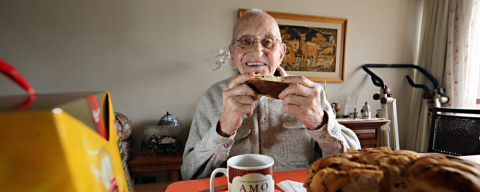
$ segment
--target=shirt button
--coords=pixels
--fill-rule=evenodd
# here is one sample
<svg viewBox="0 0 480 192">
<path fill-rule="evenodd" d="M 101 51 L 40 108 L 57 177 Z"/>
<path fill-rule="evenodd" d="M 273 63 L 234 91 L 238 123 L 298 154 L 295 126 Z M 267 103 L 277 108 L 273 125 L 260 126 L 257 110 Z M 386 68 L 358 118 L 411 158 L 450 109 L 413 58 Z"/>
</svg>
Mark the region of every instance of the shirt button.
<svg viewBox="0 0 480 192">
<path fill-rule="evenodd" d="M 266 124 L 266 120 L 262 120 L 261 124 L 264 125 Z"/>
</svg>

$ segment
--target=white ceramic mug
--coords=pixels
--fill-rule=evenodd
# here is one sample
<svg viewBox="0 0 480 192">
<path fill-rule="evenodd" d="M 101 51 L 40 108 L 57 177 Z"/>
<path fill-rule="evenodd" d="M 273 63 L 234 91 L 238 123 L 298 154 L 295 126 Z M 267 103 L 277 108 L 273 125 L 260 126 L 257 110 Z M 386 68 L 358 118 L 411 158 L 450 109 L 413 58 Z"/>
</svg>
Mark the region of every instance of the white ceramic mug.
<svg viewBox="0 0 480 192">
<path fill-rule="evenodd" d="M 242 155 L 234 156 L 227 160 L 227 168 L 218 168 L 213 171 L 211 175 L 210 182 L 210 192 L 214 192 L 214 183 L 215 175 L 220 172 L 226 174 L 228 181 L 228 189 L 230 192 L 235 191 L 245 191 L 270 192 L 274 192 L 275 185 L 273 177 L 274 169 L 274 159 L 268 156 L 259 154 L 244 154 Z"/>
</svg>

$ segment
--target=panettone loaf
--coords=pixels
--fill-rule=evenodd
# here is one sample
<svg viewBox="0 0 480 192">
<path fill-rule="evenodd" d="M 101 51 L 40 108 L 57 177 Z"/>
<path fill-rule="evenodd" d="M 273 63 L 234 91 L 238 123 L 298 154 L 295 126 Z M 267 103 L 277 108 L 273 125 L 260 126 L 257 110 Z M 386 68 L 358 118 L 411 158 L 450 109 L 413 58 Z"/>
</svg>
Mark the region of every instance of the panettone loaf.
<svg viewBox="0 0 480 192">
<path fill-rule="evenodd" d="M 411 165 L 404 170 L 402 175 L 406 183 L 410 185 L 411 187 L 420 191 L 465 191 L 473 192 L 480 191 L 480 166 L 472 162 L 466 161 L 454 156 L 446 155 L 427 155 L 418 159 Z"/>
<path fill-rule="evenodd" d="M 437 192 L 466 191 L 480 191 L 480 166 L 474 163 L 460 159 L 456 157 L 448 155 L 424 155 L 408 150 L 392 150 L 386 146 L 372 149 L 349 150 L 345 153 L 324 157 L 314 162 L 309 168 L 304 186 L 310 192 L 351 192 L 355 191 L 370 192 L 399 192 L 408 191 L 414 192 L 433 191 Z"/>
</svg>

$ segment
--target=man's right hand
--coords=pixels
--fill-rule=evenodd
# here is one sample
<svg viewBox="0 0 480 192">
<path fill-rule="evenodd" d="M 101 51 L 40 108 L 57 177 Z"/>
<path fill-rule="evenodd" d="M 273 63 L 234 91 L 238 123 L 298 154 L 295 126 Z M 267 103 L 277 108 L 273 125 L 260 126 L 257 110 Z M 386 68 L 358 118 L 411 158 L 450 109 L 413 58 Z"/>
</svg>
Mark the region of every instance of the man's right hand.
<svg viewBox="0 0 480 192">
<path fill-rule="evenodd" d="M 255 106 L 254 101 L 259 100 L 258 94 L 246 84 L 247 81 L 253 79 L 255 73 L 251 72 L 247 72 L 239 75 L 233 78 L 227 86 L 222 92 L 223 105 L 223 109 L 222 113 L 220 117 L 220 125 L 217 129 L 217 132 L 221 135 L 227 137 L 231 136 L 242 124 L 242 117 L 245 113 L 247 117 L 251 116 L 253 112 Z"/>
</svg>

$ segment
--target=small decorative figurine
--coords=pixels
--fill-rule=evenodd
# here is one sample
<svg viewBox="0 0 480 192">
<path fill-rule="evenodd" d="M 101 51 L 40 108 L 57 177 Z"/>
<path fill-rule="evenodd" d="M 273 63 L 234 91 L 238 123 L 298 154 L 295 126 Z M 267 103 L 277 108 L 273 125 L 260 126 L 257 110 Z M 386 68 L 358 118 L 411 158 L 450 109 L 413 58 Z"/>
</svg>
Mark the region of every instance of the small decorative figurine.
<svg viewBox="0 0 480 192">
<path fill-rule="evenodd" d="M 362 118 L 369 119 L 371 118 L 370 105 L 369 107 L 368 102 L 365 102 L 365 104 L 362 108 L 361 110 Z"/>
<path fill-rule="evenodd" d="M 160 118 L 159 122 L 156 124 L 159 126 L 180 126 L 181 124 L 180 120 L 174 115 L 167 112 L 166 115 Z"/>
<path fill-rule="evenodd" d="M 118 130 L 119 134 L 119 142 L 124 141 L 126 141 L 131 136 L 132 132 L 132 122 L 123 114 L 118 112 L 114 112 L 116 121 L 116 126 Z"/>
<path fill-rule="evenodd" d="M 336 118 L 339 117 L 340 117 L 339 110 L 340 112 L 341 108 L 340 104 L 339 104 L 335 102 L 331 104 L 333 112 L 334 113 Z"/>
<path fill-rule="evenodd" d="M 353 117 L 355 119 L 357 119 L 357 116 L 358 112 L 356 108 L 357 107 L 354 108 Z"/>
<path fill-rule="evenodd" d="M 332 103 L 331 105 L 332 113 L 334 114 L 334 118 L 337 118 L 337 115 L 335 109 L 335 103 Z"/>
</svg>

